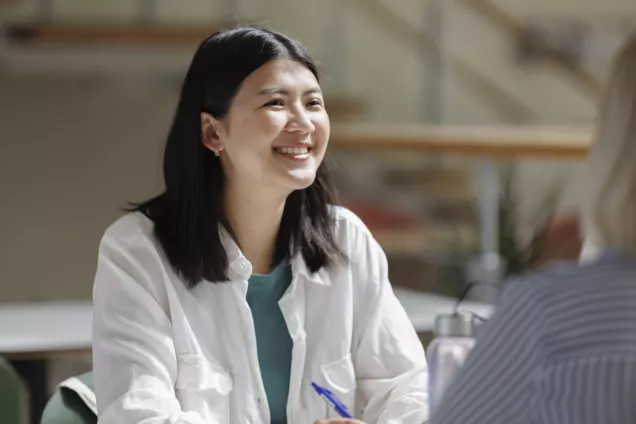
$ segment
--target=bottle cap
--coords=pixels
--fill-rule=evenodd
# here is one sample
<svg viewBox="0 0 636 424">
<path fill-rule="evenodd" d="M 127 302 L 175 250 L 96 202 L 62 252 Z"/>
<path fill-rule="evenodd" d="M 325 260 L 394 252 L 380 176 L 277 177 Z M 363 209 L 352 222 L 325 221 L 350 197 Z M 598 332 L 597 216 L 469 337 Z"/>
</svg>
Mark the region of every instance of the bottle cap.
<svg viewBox="0 0 636 424">
<path fill-rule="evenodd" d="M 445 337 L 473 337 L 474 333 L 474 320 L 472 315 L 468 313 L 457 312 L 449 315 L 440 315 L 436 317 L 435 326 L 435 335 Z"/>
</svg>

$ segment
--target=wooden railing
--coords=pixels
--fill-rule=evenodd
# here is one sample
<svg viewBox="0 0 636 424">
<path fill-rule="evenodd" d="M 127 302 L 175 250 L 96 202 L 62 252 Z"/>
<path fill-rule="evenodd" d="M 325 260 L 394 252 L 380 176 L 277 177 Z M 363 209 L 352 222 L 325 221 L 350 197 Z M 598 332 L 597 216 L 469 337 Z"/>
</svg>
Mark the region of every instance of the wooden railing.
<svg viewBox="0 0 636 424">
<path fill-rule="evenodd" d="M 333 127 L 330 145 L 331 150 L 344 150 L 385 152 L 398 150 L 424 154 L 460 155 L 471 156 L 480 161 L 479 174 L 479 237 L 482 252 L 498 252 L 499 225 L 500 178 L 495 163 L 495 159 L 514 160 L 543 159 L 581 161 L 587 156 L 593 135 L 591 129 L 508 127 L 467 127 L 380 125 L 347 125 Z M 416 226 L 404 229 L 371 229 L 376 238 L 386 251 L 392 254 L 403 254 L 416 255 L 428 252 L 435 248 L 454 243 L 449 238 L 448 228 L 436 226 Z M 470 237 L 468 232 L 463 238 Z"/>
<path fill-rule="evenodd" d="M 190 45 L 197 44 L 219 29 L 231 27 L 236 24 L 228 22 L 219 22 L 209 25 L 123 25 L 101 24 L 92 25 L 66 24 L 25 24 L 8 26 L 5 30 L 6 35 L 12 42 L 39 44 L 43 43 L 86 44 L 104 43 L 109 44 L 125 44 Z"/>
<path fill-rule="evenodd" d="M 523 159 L 528 158 L 550 158 L 564 160 L 580 160 L 586 157 L 592 138 L 591 129 L 580 129 L 528 127 L 503 127 L 469 126 L 453 127 L 441 126 L 403 125 L 383 125 L 361 124 L 337 126 L 332 130 L 330 148 L 364 150 L 407 150 L 497 158 Z"/>
<path fill-rule="evenodd" d="M 152 46 L 192 48 L 216 31 L 226 28 L 235 27 L 237 22 L 217 22 L 205 25 L 127 24 L 97 24 L 93 25 L 73 24 L 24 24 L 7 26 L 4 31 L 10 42 L 19 45 L 29 45 L 44 46 L 49 45 L 60 46 L 83 47 L 95 45 L 122 46 Z M 330 115 L 336 121 L 347 122 L 361 117 L 367 112 L 367 104 L 360 98 L 348 96 L 343 93 L 327 93 L 326 101 Z"/>
</svg>

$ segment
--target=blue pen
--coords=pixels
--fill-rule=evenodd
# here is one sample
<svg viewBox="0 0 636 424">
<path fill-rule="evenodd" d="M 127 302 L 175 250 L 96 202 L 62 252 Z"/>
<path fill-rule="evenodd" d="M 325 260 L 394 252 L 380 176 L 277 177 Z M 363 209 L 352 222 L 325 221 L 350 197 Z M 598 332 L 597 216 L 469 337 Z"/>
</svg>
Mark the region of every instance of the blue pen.
<svg viewBox="0 0 636 424">
<path fill-rule="evenodd" d="M 337 397 L 337 396 L 327 389 L 313 382 L 311 384 L 319 396 L 321 396 L 342 418 L 354 418 L 348 411 L 346 407 Z"/>
</svg>

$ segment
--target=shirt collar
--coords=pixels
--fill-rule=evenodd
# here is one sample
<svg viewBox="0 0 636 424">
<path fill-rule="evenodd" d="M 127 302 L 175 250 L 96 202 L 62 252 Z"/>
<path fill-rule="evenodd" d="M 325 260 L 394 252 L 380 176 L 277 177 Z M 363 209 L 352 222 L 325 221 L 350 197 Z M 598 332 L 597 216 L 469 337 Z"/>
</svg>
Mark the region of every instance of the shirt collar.
<svg viewBox="0 0 636 424">
<path fill-rule="evenodd" d="M 331 285 L 331 281 L 330 276 L 328 270 L 324 267 L 313 274 L 308 268 L 301 253 L 299 251 L 292 259 L 291 263 L 292 269 L 292 274 L 303 276 L 304 280 L 311 283 L 328 286 Z"/>
<path fill-rule="evenodd" d="M 626 255 L 621 249 L 613 246 L 605 247 L 586 241 L 583 245 L 579 259 L 579 264 L 584 265 L 588 265 L 598 263 L 604 263 L 616 261 L 621 261 L 625 259 L 631 259 L 630 255 Z"/>
<path fill-rule="evenodd" d="M 247 281 L 252 273 L 252 266 L 248 259 L 243 255 L 239 247 L 233 238 L 223 226 L 219 226 L 219 233 L 222 245 L 226 252 L 228 260 L 228 274 L 227 276 L 230 281 Z"/>
<path fill-rule="evenodd" d="M 588 264 L 597 261 L 602 254 L 603 249 L 600 248 L 593 243 L 589 240 L 586 240 L 583 244 L 579 257 L 579 263 L 585 265 L 583 264 Z"/>
<path fill-rule="evenodd" d="M 219 231 L 221 242 L 226 252 L 228 259 L 228 278 L 233 281 L 237 280 L 242 281 L 247 281 L 252 274 L 253 269 L 251 264 L 248 259 L 244 256 L 239 247 L 233 238 L 223 226 L 219 226 Z M 299 252 L 292 257 L 291 262 L 292 274 L 302 276 L 305 281 L 320 285 L 331 285 L 330 276 L 328 270 L 324 267 L 313 274 L 307 267 L 302 254 Z"/>
</svg>

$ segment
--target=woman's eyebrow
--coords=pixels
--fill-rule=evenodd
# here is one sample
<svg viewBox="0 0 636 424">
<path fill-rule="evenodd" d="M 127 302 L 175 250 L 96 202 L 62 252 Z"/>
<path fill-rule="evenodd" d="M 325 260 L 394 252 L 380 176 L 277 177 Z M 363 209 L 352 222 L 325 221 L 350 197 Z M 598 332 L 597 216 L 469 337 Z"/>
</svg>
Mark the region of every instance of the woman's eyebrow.
<svg viewBox="0 0 636 424">
<path fill-rule="evenodd" d="M 283 95 L 288 95 L 291 93 L 287 90 L 282 88 L 268 88 L 261 90 L 258 94 L 259 96 L 266 95 L 272 95 L 276 94 Z M 321 89 L 317 87 L 314 87 L 303 92 L 302 96 L 306 96 L 312 94 L 318 94 L 322 93 Z"/>
</svg>

